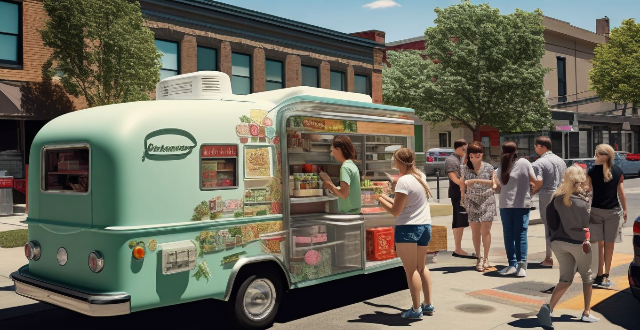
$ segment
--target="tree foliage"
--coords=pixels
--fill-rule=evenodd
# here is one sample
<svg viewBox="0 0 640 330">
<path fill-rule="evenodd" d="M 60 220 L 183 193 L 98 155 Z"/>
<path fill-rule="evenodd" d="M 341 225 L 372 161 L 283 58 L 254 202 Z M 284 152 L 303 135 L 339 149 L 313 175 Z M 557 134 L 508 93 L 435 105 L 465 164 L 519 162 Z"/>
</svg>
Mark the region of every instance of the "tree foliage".
<svg viewBox="0 0 640 330">
<path fill-rule="evenodd" d="M 40 32 L 45 45 L 53 50 L 47 65 L 53 65 L 50 74 L 62 73 L 61 82 L 66 92 L 76 97 L 84 95 L 90 107 L 95 106 L 148 99 L 147 92 L 153 90 L 159 80 L 160 56 L 155 46 L 153 31 L 143 26 L 143 19 L 138 1 L 116 0 L 44 0 L 44 8 L 49 18 L 44 29 Z"/>
<path fill-rule="evenodd" d="M 386 52 L 390 66 L 383 68 L 383 98 L 386 103 L 414 108 L 422 119 L 436 123 L 451 120 L 472 130 L 476 139 L 481 125 L 488 125 L 505 132 L 532 131 L 538 130 L 549 124 L 550 112 L 544 96 L 543 78 L 549 70 L 542 67 L 541 59 L 545 51 L 543 33 L 542 12 L 538 10 L 532 13 L 520 10 L 508 15 L 503 15 L 486 4 L 472 5 L 468 0 L 444 9 L 436 8 L 437 17 L 435 21 L 436 26 L 425 30 L 426 48 L 424 52 L 414 51 Z"/>
<path fill-rule="evenodd" d="M 632 104 L 635 106 L 640 105 L 640 23 L 636 23 L 633 19 L 627 19 L 622 22 L 621 26 L 612 30 L 610 36 L 609 42 L 597 45 L 595 49 L 595 55 L 592 61 L 593 66 L 589 73 L 592 89 L 596 91 L 601 100 L 623 104 L 626 113 L 626 104 Z"/>
</svg>

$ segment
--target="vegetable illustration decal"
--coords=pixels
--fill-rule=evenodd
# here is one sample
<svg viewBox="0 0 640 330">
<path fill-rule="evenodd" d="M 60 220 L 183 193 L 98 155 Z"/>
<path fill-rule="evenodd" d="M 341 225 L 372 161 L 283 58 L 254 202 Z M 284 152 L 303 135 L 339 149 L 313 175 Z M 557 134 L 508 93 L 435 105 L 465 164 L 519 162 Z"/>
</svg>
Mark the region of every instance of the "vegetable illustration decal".
<svg viewBox="0 0 640 330">
<path fill-rule="evenodd" d="M 206 261 L 207 260 L 203 260 L 197 267 L 197 271 L 194 273 L 192 277 L 194 277 L 198 282 L 203 276 L 206 280 L 208 284 L 210 278 L 212 277 Z"/>
</svg>

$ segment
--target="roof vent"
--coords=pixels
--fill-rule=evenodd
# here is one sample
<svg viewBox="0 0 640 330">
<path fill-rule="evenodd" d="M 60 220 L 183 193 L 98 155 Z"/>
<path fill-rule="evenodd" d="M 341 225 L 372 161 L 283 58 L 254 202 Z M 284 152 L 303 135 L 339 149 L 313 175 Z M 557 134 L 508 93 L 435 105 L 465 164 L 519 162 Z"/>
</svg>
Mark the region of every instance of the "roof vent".
<svg viewBox="0 0 640 330">
<path fill-rule="evenodd" d="M 201 71 L 193 73 L 185 74 L 166 78 L 158 83 L 156 89 L 156 100 L 192 100 L 215 99 L 221 99 L 225 96 L 232 95 L 231 83 L 228 75 L 224 73 L 216 71 Z"/>
</svg>

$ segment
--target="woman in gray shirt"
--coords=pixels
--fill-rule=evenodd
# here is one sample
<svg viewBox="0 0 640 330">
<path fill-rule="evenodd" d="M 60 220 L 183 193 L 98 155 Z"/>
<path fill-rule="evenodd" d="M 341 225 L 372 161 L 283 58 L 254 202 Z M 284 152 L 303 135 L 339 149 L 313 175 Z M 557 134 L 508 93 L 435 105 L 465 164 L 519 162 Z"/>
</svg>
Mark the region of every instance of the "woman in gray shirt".
<svg viewBox="0 0 640 330">
<path fill-rule="evenodd" d="M 571 285 L 576 271 L 580 273 L 583 282 L 584 308 L 581 320 L 585 322 L 596 322 L 600 319 L 590 314 L 590 304 L 592 289 L 591 272 L 591 264 L 592 256 L 589 239 L 589 217 L 588 194 L 583 190 L 582 185 L 586 180 L 585 170 L 576 165 L 572 165 L 564 173 L 562 183 L 553 195 L 553 199 L 546 210 L 540 210 L 547 213 L 547 217 L 552 250 L 558 260 L 560 271 L 560 279 L 551 296 L 550 303 L 542 306 L 537 318 L 543 327 L 552 327 L 550 316 L 554 308 L 564 294 Z"/>
<path fill-rule="evenodd" d="M 538 184 L 539 182 L 529 161 L 525 159 L 518 159 L 517 145 L 510 140 L 502 144 L 501 164 L 497 171 L 497 178 L 499 179 L 500 191 L 499 201 L 500 215 L 502 221 L 504 242 L 509 265 L 500 271 L 500 275 L 514 275 L 525 278 L 526 274 L 528 244 L 527 239 L 529 216 L 531 204 L 530 183 Z"/>
</svg>

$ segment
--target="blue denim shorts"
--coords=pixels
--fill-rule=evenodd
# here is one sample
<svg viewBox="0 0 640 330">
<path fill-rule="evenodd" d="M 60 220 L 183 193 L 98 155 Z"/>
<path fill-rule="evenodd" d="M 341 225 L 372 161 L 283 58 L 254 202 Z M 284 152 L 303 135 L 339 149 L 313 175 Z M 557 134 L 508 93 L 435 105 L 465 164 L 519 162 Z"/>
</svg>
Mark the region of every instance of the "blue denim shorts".
<svg viewBox="0 0 640 330">
<path fill-rule="evenodd" d="M 395 243 L 417 243 L 418 246 L 427 246 L 431 239 L 431 235 L 432 229 L 430 224 L 423 225 L 401 225 L 395 226 Z"/>
</svg>

